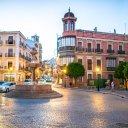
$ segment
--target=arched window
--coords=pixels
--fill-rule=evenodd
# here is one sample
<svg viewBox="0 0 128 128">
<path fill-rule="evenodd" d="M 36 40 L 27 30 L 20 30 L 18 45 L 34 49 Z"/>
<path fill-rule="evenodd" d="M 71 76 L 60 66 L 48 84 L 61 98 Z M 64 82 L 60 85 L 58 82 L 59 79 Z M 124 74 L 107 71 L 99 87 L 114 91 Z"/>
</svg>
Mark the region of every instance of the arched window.
<svg viewBox="0 0 128 128">
<path fill-rule="evenodd" d="M 72 20 L 70 23 L 70 30 L 73 31 L 74 31 L 74 22 Z"/>
<path fill-rule="evenodd" d="M 68 31 L 68 22 L 66 21 L 65 23 L 64 30 L 67 31 Z"/>
</svg>

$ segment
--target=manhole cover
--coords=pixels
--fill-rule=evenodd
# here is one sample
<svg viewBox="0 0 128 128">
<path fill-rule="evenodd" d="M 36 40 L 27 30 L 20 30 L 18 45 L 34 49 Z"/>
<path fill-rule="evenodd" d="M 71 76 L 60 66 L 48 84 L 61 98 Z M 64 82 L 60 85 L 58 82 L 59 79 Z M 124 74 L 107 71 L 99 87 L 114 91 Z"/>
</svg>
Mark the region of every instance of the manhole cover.
<svg viewBox="0 0 128 128">
<path fill-rule="evenodd" d="M 128 124 L 124 123 L 116 123 L 116 125 L 122 128 L 128 128 Z"/>
</svg>

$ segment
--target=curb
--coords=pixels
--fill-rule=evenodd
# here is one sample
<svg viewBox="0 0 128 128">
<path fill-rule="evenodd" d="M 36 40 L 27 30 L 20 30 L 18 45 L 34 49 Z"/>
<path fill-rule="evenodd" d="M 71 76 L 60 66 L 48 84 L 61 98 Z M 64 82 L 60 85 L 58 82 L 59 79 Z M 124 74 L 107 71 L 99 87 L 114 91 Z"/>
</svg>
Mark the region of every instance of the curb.
<svg viewBox="0 0 128 128">
<path fill-rule="evenodd" d="M 102 92 L 100 93 L 107 94 L 114 95 L 118 96 L 122 98 L 128 99 L 128 97 L 127 96 L 116 93 L 106 92 Z"/>
<path fill-rule="evenodd" d="M 101 91 L 91 90 L 82 89 L 87 91 L 90 92 L 97 92 L 98 94 L 98 92 L 103 94 L 107 94 L 114 95 L 118 96 L 122 98 L 128 99 L 128 97 L 127 96 L 116 93 L 109 92 L 105 91 Z M 79 88 L 72 88 L 75 89 L 81 89 Z"/>
</svg>

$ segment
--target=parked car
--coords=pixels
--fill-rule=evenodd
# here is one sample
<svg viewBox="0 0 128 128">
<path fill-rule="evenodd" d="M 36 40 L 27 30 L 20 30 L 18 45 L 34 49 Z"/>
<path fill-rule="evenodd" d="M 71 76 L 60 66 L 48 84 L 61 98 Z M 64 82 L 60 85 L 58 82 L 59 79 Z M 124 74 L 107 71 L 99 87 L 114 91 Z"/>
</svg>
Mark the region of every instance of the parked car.
<svg viewBox="0 0 128 128">
<path fill-rule="evenodd" d="M 32 85 L 33 84 L 32 79 L 25 79 L 24 84 L 27 85 Z"/>
<path fill-rule="evenodd" d="M 0 81 L 0 85 L 1 85 L 6 81 Z"/>
<path fill-rule="evenodd" d="M 9 92 L 10 90 L 14 90 L 15 88 L 15 83 L 11 82 L 5 82 L 1 85 L 0 86 L 0 91 L 3 92 Z"/>
<path fill-rule="evenodd" d="M 52 81 L 51 77 L 47 77 L 45 78 L 46 82 L 52 82 Z"/>
<path fill-rule="evenodd" d="M 38 84 L 44 85 L 46 82 L 46 80 L 44 79 L 39 79 L 38 82 Z"/>
</svg>

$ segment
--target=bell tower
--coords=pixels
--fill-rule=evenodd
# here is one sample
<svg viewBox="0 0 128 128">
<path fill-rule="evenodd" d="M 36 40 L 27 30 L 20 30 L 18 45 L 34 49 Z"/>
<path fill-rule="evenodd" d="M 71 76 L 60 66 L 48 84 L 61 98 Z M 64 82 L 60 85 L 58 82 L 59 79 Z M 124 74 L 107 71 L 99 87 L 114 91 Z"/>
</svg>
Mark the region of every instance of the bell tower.
<svg viewBox="0 0 128 128">
<path fill-rule="evenodd" d="M 73 35 L 74 35 L 75 29 L 75 23 L 77 19 L 71 11 L 70 13 L 70 7 L 67 13 L 66 12 L 63 19 L 62 17 L 63 25 L 63 36 L 70 35 L 68 34 Z"/>
</svg>

